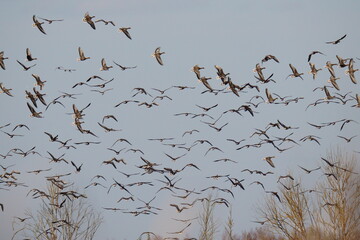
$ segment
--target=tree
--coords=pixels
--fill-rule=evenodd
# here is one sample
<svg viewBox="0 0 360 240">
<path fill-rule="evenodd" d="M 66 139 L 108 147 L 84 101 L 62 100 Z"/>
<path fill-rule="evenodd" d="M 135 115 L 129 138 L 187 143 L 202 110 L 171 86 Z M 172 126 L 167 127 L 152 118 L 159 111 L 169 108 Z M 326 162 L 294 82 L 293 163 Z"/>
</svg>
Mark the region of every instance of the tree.
<svg viewBox="0 0 360 240">
<path fill-rule="evenodd" d="M 278 199 L 273 196 L 269 196 L 266 200 L 265 207 L 260 210 L 263 218 L 268 226 L 275 232 L 289 239 L 296 240 L 302 239 L 306 239 L 307 232 L 306 226 L 309 219 L 310 219 L 307 195 L 301 185 L 291 180 L 289 180 L 281 187 L 279 195 L 278 193 L 280 199 Z"/>
<path fill-rule="evenodd" d="M 338 150 L 329 153 L 326 158 L 322 158 L 323 166 L 322 168 L 323 174 L 315 190 L 306 190 L 302 187 L 301 182 L 289 181 L 285 184 L 283 184 L 279 192 L 279 200 L 272 197 L 267 198 L 264 206 L 260 206 L 260 214 L 263 219 L 265 224 L 273 231 L 288 239 L 297 240 L 322 239 L 354 240 L 360 238 L 360 179 L 359 175 L 356 171 L 356 160 L 355 156 L 349 156 Z M 313 199 L 314 204 L 310 205 Z"/>
<path fill-rule="evenodd" d="M 318 220 L 321 224 L 322 230 L 326 235 L 338 240 L 352 240 L 359 239 L 360 221 L 360 179 L 359 174 L 355 172 L 356 168 L 356 160 L 355 156 L 349 156 L 338 150 L 329 153 L 327 157 L 324 161 L 324 172 L 327 176 L 326 180 L 319 184 L 318 188 L 321 193 L 318 200 L 318 205 L 320 210 L 317 215 Z"/>
<path fill-rule="evenodd" d="M 214 218 L 214 214 L 215 206 L 216 202 L 213 201 L 213 198 L 211 194 L 209 197 L 204 200 L 203 205 L 203 211 L 201 212 L 199 217 L 200 221 L 201 230 L 199 240 L 211 240 L 215 239 L 215 235 L 217 228 Z"/>
<path fill-rule="evenodd" d="M 63 239 L 64 240 L 84 240 L 93 239 L 96 232 L 102 222 L 102 217 L 94 211 L 94 210 L 90 205 L 85 202 L 86 197 L 84 194 L 80 194 L 73 190 L 65 191 L 70 185 L 61 180 L 55 178 L 49 181 L 46 192 L 40 191 L 37 189 L 33 189 L 33 197 L 36 198 L 41 197 L 42 202 L 39 209 L 34 213 L 30 211 L 25 212 L 28 218 L 29 218 L 21 231 L 26 238 L 36 239 L 53 240 Z"/>
</svg>

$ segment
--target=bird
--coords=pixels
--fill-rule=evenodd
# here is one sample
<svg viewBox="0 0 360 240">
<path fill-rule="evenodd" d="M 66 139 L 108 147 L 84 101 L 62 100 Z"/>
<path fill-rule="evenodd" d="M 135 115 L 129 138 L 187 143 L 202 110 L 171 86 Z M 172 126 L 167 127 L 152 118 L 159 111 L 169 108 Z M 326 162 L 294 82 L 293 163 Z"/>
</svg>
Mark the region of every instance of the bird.
<svg viewBox="0 0 360 240">
<path fill-rule="evenodd" d="M 3 70 L 7 69 L 5 67 L 4 61 L 2 61 L 8 59 L 8 57 L 4 57 L 4 51 L 1 51 L 0 54 L 0 66 Z"/>
<path fill-rule="evenodd" d="M 26 48 L 26 60 L 28 61 L 32 61 L 37 60 L 37 58 L 33 58 L 29 48 Z"/>
<path fill-rule="evenodd" d="M 319 146 L 320 144 L 321 143 L 317 140 L 322 138 L 319 137 L 314 135 L 308 135 L 300 139 L 300 141 L 304 142 L 308 140 L 311 141 L 315 141 Z"/>
<path fill-rule="evenodd" d="M 349 138 L 343 137 L 345 136 L 340 136 L 338 135 L 337 137 L 344 139 L 348 144 L 353 138 L 357 137 L 357 135 L 353 136 Z"/>
<path fill-rule="evenodd" d="M 319 54 L 324 55 L 322 52 L 318 51 L 312 51 L 308 56 L 308 62 L 310 62 L 312 56 L 316 54 Z"/>
<path fill-rule="evenodd" d="M 173 161 L 175 161 L 185 156 L 186 155 L 188 155 L 186 153 L 179 156 L 174 157 L 166 153 L 163 153 Z"/>
<path fill-rule="evenodd" d="M 103 66 L 99 69 L 102 71 L 106 71 L 110 69 L 111 68 L 113 68 L 113 66 L 107 66 L 106 62 L 104 58 L 102 58 L 101 62 L 101 66 Z"/>
<path fill-rule="evenodd" d="M 200 79 L 201 77 L 201 75 L 200 70 L 205 68 L 203 67 L 201 67 L 196 64 L 197 65 L 194 65 L 191 69 L 191 71 L 195 73 L 197 78 Z"/>
<path fill-rule="evenodd" d="M 338 60 L 338 65 L 340 68 L 344 68 L 345 67 L 349 65 L 345 63 L 349 60 L 350 60 L 349 58 L 345 59 L 342 58 L 338 55 L 336 55 L 336 57 Z"/>
<path fill-rule="evenodd" d="M 265 188 L 263 184 L 264 183 L 262 183 L 259 181 L 255 181 L 250 184 L 250 185 L 254 184 L 254 183 L 261 186 L 265 191 Z"/>
<path fill-rule="evenodd" d="M 279 201 L 281 203 L 282 202 L 280 198 L 280 197 L 277 192 L 271 191 L 265 191 L 266 193 L 270 193 L 276 197 Z"/>
<path fill-rule="evenodd" d="M 54 22 L 64 21 L 64 19 L 49 19 L 38 17 L 41 19 L 47 22 L 49 23 L 47 24 L 50 24 Z"/>
<path fill-rule="evenodd" d="M 40 31 L 41 32 L 46 35 L 46 34 L 42 26 L 43 23 L 44 25 L 44 22 L 42 22 L 40 23 L 37 19 L 35 15 L 33 15 L 32 20 L 33 18 L 33 22 L 34 22 L 32 26 L 35 27 L 37 27 Z"/>
<path fill-rule="evenodd" d="M 170 204 L 170 206 L 175 207 L 178 213 L 180 213 L 184 210 L 189 208 L 185 207 L 180 208 L 178 205 L 174 204 Z"/>
<path fill-rule="evenodd" d="M 300 76 L 304 74 L 305 73 L 298 73 L 297 69 L 291 64 L 289 64 L 289 66 L 291 69 L 293 73 L 289 75 L 288 75 L 287 79 L 289 77 L 295 78 L 296 77 L 300 77 L 303 81 L 304 79 Z"/>
<path fill-rule="evenodd" d="M 273 98 L 269 90 L 266 88 L 265 91 L 266 96 L 268 100 L 267 99 L 267 103 L 272 103 L 279 98 Z"/>
<path fill-rule="evenodd" d="M 41 116 L 42 112 L 36 112 L 34 108 L 28 103 L 27 102 L 27 107 L 28 107 L 31 113 L 31 115 L 29 116 L 39 118 L 44 118 Z"/>
<path fill-rule="evenodd" d="M 137 67 L 137 66 L 128 67 L 124 66 L 123 66 L 119 64 L 114 61 L 112 62 L 119 67 L 122 71 L 129 69 L 133 69 Z"/>
<path fill-rule="evenodd" d="M 274 60 L 275 62 L 279 63 L 279 61 L 275 56 L 271 55 L 266 55 L 261 61 L 262 63 L 266 62 L 270 60 Z"/>
<path fill-rule="evenodd" d="M 90 57 L 85 57 L 85 55 L 82 49 L 80 48 L 82 47 L 78 47 L 78 51 L 79 57 L 77 60 L 78 61 L 84 61 L 88 59 L 90 59 Z"/>
<path fill-rule="evenodd" d="M 347 123 L 353 122 L 358 124 L 358 122 L 354 120 L 350 119 L 344 119 L 342 120 L 343 122 L 340 128 L 340 131 L 344 128 L 345 124 L 349 124 Z"/>
<path fill-rule="evenodd" d="M 314 64 L 310 62 L 309 61 L 309 65 L 311 70 L 310 69 L 309 74 L 312 74 L 313 76 L 314 81 L 317 75 L 318 71 L 319 71 L 323 70 L 321 68 L 317 69 L 316 70 L 315 64 Z"/>
<path fill-rule="evenodd" d="M 83 21 L 84 22 L 88 23 L 91 27 L 92 29 L 96 30 L 95 24 L 92 20 L 92 18 L 96 17 L 94 16 L 90 16 L 88 12 L 86 12 L 84 16 Z"/>
<path fill-rule="evenodd" d="M 11 88 L 7 88 L 3 86 L 3 83 L 0 83 L 0 89 L 1 89 L 0 93 L 5 93 L 7 95 L 11 97 L 13 97 L 13 96 L 10 91 L 13 90 Z"/>
<path fill-rule="evenodd" d="M 340 41 L 344 39 L 347 35 L 346 33 L 345 35 L 338 39 L 334 41 L 329 41 L 325 43 L 328 44 L 332 44 L 336 45 L 336 44 L 340 43 Z"/>
<path fill-rule="evenodd" d="M 37 74 L 32 74 L 32 75 L 35 79 L 36 83 L 35 86 L 39 86 L 41 91 L 42 89 L 45 85 L 45 82 L 48 82 L 46 81 L 41 81 L 40 76 L 36 75 Z"/>
<path fill-rule="evenodd" d="M 160 49 L 160 47 L 157 47 L 154 52 L 151 56 L 156 58 L 157 62 L 161 65 L 163 65 L 163 60 L 162 62 L 161 55 L 164 54 L 165 54 L 165 52 L 161 52 Z"/>
<path fill-rule="evenodd" d="M 298 165 L 299 167 L 307 173 L 309 174 L 314 171 L 318 170 L 322 167 L 320 167 L 313 169 L 309 170 L 305 168 Z"/>
<path fill-rule="evenodd" d="M 28 67 L 26 66 L 22 63 L 20 61 L 16 60 L 19 64 L 23 67 L 24 71 L 27 71 L 31 68 L 35 66 L 37 65 L 35 64 L 34 64 Z"/>
<path fill-rule="evenodd" d="M 187 224 L 184 228 L 179 231 L 173 232 L 167 232 L 167 234 L 181 234 L 193 223 L 188 223 L 190 224 Z"/>
<path fill-rule="evenodd" d="M 72 160 L 71 163 L 75 168 L 76 170 L 76 172 L 80 172 L 83 165 L 82 163 L 80 166 L 77 166 Z"/>
<path fill-rule="evenodd" d="M 263 160 L 265 160 L 271 167 L 275 168 L 275 166 L 272 160 L 272 159 L 276 157 L 274 156 L 266 156 L 268 157 L 264 157 Z"/>
<path fill-rule="evenodd" d="M 348 65 L 348 70 L 345 71 L 345 74 L 349 75 L 351 81 L 355 84 L 357 84 L 357 82 L 355 76 L 355 72 L 359 70 L 360 69 L 354 69 L 353 66 L 353 62 L 354 62 L 352 58 L 351 58 Z"/>
<path fill-rule="evenodd" d="M 323 67 L 327 68 L 330 73 L 334 78 L 335 76 L 335 70 L 334 72 L 333 66 L 337 65 L 336 63 L 332 63 L 329 61 L 327 61 L 325 66 Z"/>
<path fill-rule="evenodd" d="M 202 77 L 198 80 L 203 83 L 205 87 L 209 89 L 210 91 L 214 91 L 213 90 L 209 83 L 208 82 L 209 79 L 211 79 L 211 77 L 207 78 L 208 77 Z"/>
<path fill-rule="evenodd" d="M 340 89 L 337 83 L 336 84 L 336 80 L 341 79 L 337 77 L 336 79 L 335 77 L 331 75 L 329 80 L 327 81 L 332 84 L 332 85 L 335 89 L 340 90 Z"/>
<path fill-rule="evenodd" d="M 95 23 L 100 22 L 102 22 L 106 25 L 110 24 L 109 23 L 114 26 L 115 26 L 114 22 L 112 21 L 107 21 L 103 19 L 99 19 L 95 21 Z"/>
<path fill-rule="evenodd" d="M 121 27 L 123 28 L 119 28 L 119 31 L 124 33 L 130 40 L 132 39 L 129 32 L 127 31 L 131 29 L 131 27 Z"/>
</svg>

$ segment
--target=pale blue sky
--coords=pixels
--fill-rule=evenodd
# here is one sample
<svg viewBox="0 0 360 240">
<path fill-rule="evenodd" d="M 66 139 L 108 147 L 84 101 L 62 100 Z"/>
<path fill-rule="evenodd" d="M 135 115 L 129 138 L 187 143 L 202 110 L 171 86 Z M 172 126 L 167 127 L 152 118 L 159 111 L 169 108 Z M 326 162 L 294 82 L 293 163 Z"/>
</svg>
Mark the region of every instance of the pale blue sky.
<svg viewBox="0 0 360 240">
<path fill-rule="evenodd" d="M 145 158 L 176 170 L 188 163 L 195 163 L 202 171 L 190 168 L 174 176 L 182 179 L 178 184 L 183 188 L 200 190 L 213 185 L 230 188 L 230 184 L 222 179 L 215 181 L 205 177 L 218 174 L 228 174 L 244 181 L 245 191 L 233 188 L 235 198 L 220 192 L 218 197 L 226 197 L 232 204 L 236 233 L 256 227 L 251 221 L 256 220 L 255 208 L 266 195 L 259 186 L 249 184 L 256 180 L 263 181 L 267 190 L 277 190 L 276 178 L 289 172 L 302 179 L 310 187 L 324 176 L 315 173 L 309 178 L 296 165 L 314 169 L 330 149 L 338 146 L 350 153 L 359 149 L 359 137 L 347 144 L 336 135 L 349 137 L 360 133 L 360 124 L 350 123 L 340 132 L 340 124 L 317 130 L 305 122 L 318 124 L 343 119 L 360 119 L 359 109 L 350 107 L 355 101 L 345 104 L 324 104 L 305 110 L 307 105 L 325 96 L 323 92 L 311 90 L 328 84 L 329 74 L 324 67 L 326 61 L 336 62 L 336 55 L 355 59 L 358 68 L 360 34 L 358 28 L 360 3 L 356 1 L 168 1 L 103 1 L 2 1 L 0 34 L 1 38 L 0 51 L 4 51 L 6 70 L 0 69 L 0 80 L 6 88 L 12 88 L 13 98 L 0 94 L 1 126 L 11 122 L 9 128 L 0 129 L 10 133 L 15 124 L 26 123 L 31 130 L 19 129 L 14 132 L 26 136 L 11 138 L 0 132 L 0 154 L 5 154 L 12 148 L 29 149 L 34 146 L 44 157 L 30 156 L 24 158 L 16 155 L 0 161 L 3 166 L 17 164 L 10 169 L 21 171 L 18 182 L 26 182 L 29 188 L 13 187 L 8 191 L 1 190 L 0 201 L 5 207 L 5 211 L 0 213 L 0 230 L 2 239 L 10 239 L 13 233 L 11 225 L 14 216 L 23 216 L 26 209 L 35 210 L 40 201 L 25 196 L 31 188 L 44 188 L 44 177 L 51 173 L 43 173 L 36 176 L 25 172 L 39 168 L 53 168 L 51 174 L 74 172 L 72 165 L 48 163 L 46 151 L 59 155 L 66 153 L 65 158 L 79 164 L 84 163 L 83 171 L 68 178 L 80 189 L 88 185 L 95 174 L 102 174 L 107 177 L 106 187 L 111 186 L 113 178 L 125 184 L 137 181 L 152 181 L 155 187 L 130 187 L 135 196 L 146 201 L 153 198 L 165 178 L 159 174 L 137 176 L 127 179 L 110 166 L 101 165 L 101 162 L 115 156 L 107 149 L 117 138 L 127 138 L 135 147 L 145 151 Z M 171 196 L 170 192 L 160 192 L 152 203 L 163 210 L 157 215 L 134 216 L 117 212 L 103 212 L 104 221 L 95 239 L 136 239 L 142 231 L 154 231 L 164 236 L 181 229 L 183 225 L 170 219 L 177 218 L 196 217 L 201 206 L 197 205 L 179 215 L 169 204 L 183 202 Z M 297 141 L 308 134 L 320 136 L 321 147 L 313 142 L 299 142 L 300 145 L 281 153 L 269 145 L 236 151 L 237 146 L 227 141 L 227 138 L 246 139 L 245 144 L 260 142 L 258 136 L 250 137 L 256 128 L 264 129 L 268 123 L 279 119 L 289 125 L 300 128 L 291 136 Z M 255 95 L 265 96 L 265 88 L 282 96 L 305 97 L 299 103 L 286 105 L 259 104 L 254 118 L 244 111 L 242 116 L 228 113 L 219 120 L 217 127 L 229 123 L 220 133 L 200 121 L 211 121 L 207 118 L 177 117 L 173 114 L 184 112 L 202 113 L 196 104 L 203 106 L 220 105 L 207 113 L 216 118 L 229 109 L 239 107 Z M 64 108 L 58 105 L 50 106 L 47 112 L 39 103 L 39 111 L 43 111 L 44 119 L 30 119 L 25 97 L 25 90 L 32 90 L 35 82 L 31 74 L 37 74 L 46 82 L 43 92 L 48 103 L 63 92 L 81 93 L 76 100 L 63 99 Z M 196 64 L 203 67 L 202 76 L 211 77 L 210 84 L 216 89 L 224 88 L 216 77 L 215 64 L 227 71 L 236 85 L 248 83 L 260 86 L 260 94 L 253 89 L 246 90 L 237 97 L 231 93 L 214 95 L 200 93 L 206 89 L 189 69 Z M 153 97 L 158 93 L 150 88 L 165 89 L 175 85 L 187 85 L 196 89 L 180 91 L 174 87 L 165 93 L 173 99 L 158 101 L 159 106 L 151 108 L 129 104 L 114 108 L 115 104 L 132 97 L 135 87 L 145 88 Z M 136 208 L 142 206 L 140 201 L 125 205 L 115 203 L 119 198 L 127 195 L 117 189 L 107 194 L 107 189 L 93 187 L 86 190 L 89 202 L 99 211 L 104 207 Z M 173 143 L 185 143 L 189 147 L 196 139 L 207 139 L 225 152 L 210 152 L 205 156 L 208 145 L 197 145 L 189 152 L 146 140 L 148 138 L 174 137 Z M 85 86 L 70 88 L 78 82 L 84 81 L 93 74 L 108 79 L 116 79 L 108 85 L 112 89 L 103 96 Z M 93 130 L 100 138 L 80 134 L 72 123 L 72 103 L 81 108 L 90 102 L 91 106 L 86 111 L 84 128 Z M 271 61 L 264 64 L 266 77 L 272 73 L 276 83 L 262 84 L 256 82 L 252 70 L 267 53 L 274 55 L 280 60 L 279 64 Z M 58 144 L 50 143 L 44 131 L 59 135 L 60 140 L 72 139 L 71 143 L 81 141 L 102 141 L 99 145 L 68 150 L 58 149 Z M 353 84 L 340 68 L 335 66 L 341 93 L 360 94 L 359 86 Z M 125 173 L 139 172 L 138 166 L 142 164 L 139 155 L 128 153 L 121 155 L 127 162 L 127 166 L 117 165 Z M 39 17 L 65 20 L 43 25 L 46 35 L 31 26 L 33 14 Z M 314 81 L 309 73 L 308 54 L 316 49 L 326 55 L 314 55 L 312 62 L 323 69 Z M 81 20 L 87 11 L 97 19 L 113 20 L 116 27 L 96 22 L 96 31 Z M 123 131 L 107 134 L 97 124 L 106 114 L 113 114 L 120 122 L 108 120 L 104 124 Z M 106 73 L 100 71 L 102 57 L 112 66 L 114 61 L 126 66 L 138 66 L 125 72 L 115 67 Z M 37 65 L 28 71 L 23 71 L 17 60 L 29 65 L 25 60 L 25 48 L 30 48 Z M 217 206 L 216 217 L 219 223 L 219 237 L 229 211 L 224 205 Z M 273 176 L 262 177 L 240 172 L 246 168 L 275 172 Z M 291 73 L 289 62 L 304 74 L 304 80 L 285 78 Z M 157 47 L 161 47 L 164 66 L 160 66 L 151 55 Z M 91 59 L 84 62 L 77 62 L 79 45 Z M 195 220 L 186 233 L 197 238 L 199 225 Z M 269 129 L 270 136 L 285 136 L 293 131 Z M 132 41 L 118 31 L 118 27 L 131 27 Z M 261 159 L 266 156 L 276 156 L 274 170 Z M 176 156 L 187 153 L 185 157 L 174 163 L 167 158 L 164 153 Z M 213 163 L 218 158 L 231 158 L 239 163 Z M 346 38 L 337 45 L 329 45 L 324 42 L 338 39 L 345 34 Z M 60 66 L 77 70 L 71 73 L 54 70 Z M 201 132 L 182 137 L 184 131 L 196 129 Z M 137 95 L 134 99 L 151 102 L 151 97 Z M 117 143 L 117 148 L 128 147 L 125 143 Z"/>
</svg>

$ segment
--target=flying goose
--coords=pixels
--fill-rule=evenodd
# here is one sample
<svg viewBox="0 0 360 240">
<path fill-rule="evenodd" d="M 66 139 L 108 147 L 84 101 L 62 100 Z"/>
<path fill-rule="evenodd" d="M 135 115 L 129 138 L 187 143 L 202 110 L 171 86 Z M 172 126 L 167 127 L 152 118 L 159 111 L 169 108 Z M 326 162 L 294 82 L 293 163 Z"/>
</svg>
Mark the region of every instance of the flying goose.
<svg viewBox="0 0 360 240">
<path fill-rule="evenodd" d="M 41 91 L 42 89 L 43 88 L 46 81 L 41 81 L 40 77 L 38 75 L 34 74 L 31 75 L 35 78 L 36 82 L 35 86 L 39 86 L 40 88 Z"/>
<path fill-rule="evenodd" d="M 161 52 L 160 49 L 160 47 L 159 47 L 157 48 L 156 48 L 154 52 L 151 56 L 156 58 L 157 62 L 161 65 L 163 65 L 163 60 L 162 62 L 161 55 L 164 54 L 165 54 L 165 52 Z"/>
<path fill-rule="evenodd" d="M 274 156 L 266 156 L 268 157 L 264 157 L 263 160 L 265 160 L 271 167 L 275 168 L 275 166 L 272 160 L 272 159 L 276 157 Z"/>
<path fill-rule="evenodd" d="M 309 61 L 309 65 L 311 70 L 310 69 L 309 74 L 312 74 L 313 76 L 314 81 L 316 77 L 317 76 L 317 72 L 322 70 L 321 68 L 317 69 L 316 70 L 315 64 L 314 64 L 310 62 Z"/>
<path fill-rule="evenodd" d="M 275 62 L 279 63 L 279 61 L 275 56 L 271 55 L 266 55 L 261 61 L 262 63 L 266 62 L 270 60 L 274 60 Z"/>
<path fill-rule="evenodd" d="M 279 98 L 273 98 L 269 90 L 266 88 L 265 90 L 266 96 L 268 100 L 267 101 L 268 103 L 272 103 Z"/>
<path fill-rule="evenodd" d="M 50 24 L 54 22 L 61 21 L 65 20 L 63 19 L 56 19 L 56 20 L 43 18 L 38 17 L 41 19 L 47 22 L 49 23 L 47 24 Z"/>
<path fill-rule="evenodd" d="M 347 35 L 346 33 L 345 35 L 338 39 L 334 41 L 330 41 L 325 43 L 328 44 L 335 44 L 333 45 L 340 43 L 340 41 L 344 39 Z"/>
<path fill-rule="evenodd" d="M 95 23 L 100 22 L 102 22 L 106 25 L 110 24 L 109 23 L 114 26 L 115 26 L 115 25 L 113 21 L 108 21 L 101 19 L 99 19 L 95 21 Z"/>
<path fill-rule="evenodd" d="M 0 89 L 1 89 L 0 93 L 4 93 L 9 96 L 12 97 L 13 97 L 13 96 L 10 91 L 11 90 L 13 89 L 9 88 L 9 89 L 4 87 L 2 82 L 1 84 L 0 82 Z"/>
<path fill-rule="evenodd" d="M 29 116 L 39 118 L 44 118 L 41 116 L 42 112 L 36 112 L 34 108 L 28 103 L 27 104 L 27 105 L 31 113 L 31 115 Z"/>
<path fill-rule="evenodd" d="M 43 22 L 40 23 L 37 19 L 35 15 L 33 15 L 33 22 L 34 22 L 32 26 L 35 27 L 36 27 L 44 34 L 46 34 L 44 30 L 41 25 L 45 23 Z"/>
<path fill-rule="evenodd" d="M 212 87 L 210 85 L 207 81 L 212 78 L 208 77 L 210 78 L 202 77 L 198 80 L 203 83 L 205 87 L 209 89 L 211 91 L 213 91 Z"/>
<path fill-rule="evenodd" d="M 119 28 L 119 31 L 124 33 L 130 40 L 132 39 L 128 31 L 128 30 L 132 28 L 130 27 L 121 27 L 123 28 Z"/>
<path fill-rule="evenodd" d="M 291 64 L 289 64 L 289 66 L 291 69 L 293 73 L 294 74 L 291 74 L 287 77 L 293 77 L 291 78 L 299 77 L 303 80 L 304 79 L 300 76 L 304 74 L 302 73 L 298 73 L 297 69 Z"/>
<path fill-rule="evenodd" d="M 4 57 L 4 53 L 2 50 L 0 53 L 0 66 L 4 71 L 6 69 L 5 66 L 4 62 L 2 61 L 9 58 L 8 57 Z"/>
<path fill-rule="evenodd" d="M 34 64 L 28 67 L 26 66 L 22 63 L 20 61 L 16 60 L 19 64 L 23 67 L 24 71 L 27 71 L 31 68 L 35 66 L 37 65 L 35 64 Z"/>
<path fill-rule="evenodd" d="M 316 54 L 319 54 L 324 55 L 322 52 L 318 51 L 312 51 L 308 56 L 308 62 L 310 62 L 312 56 Z"/>
<path fill-rule="evenodd" d="M 349 66 L 345 63 L 349 60 L 351 60 L 349 58 L 345 59 L 341 58 L 340 56 L 336 55 L 336 57 L 338 60 L 339 64 L 337 65 L 341 68 L 345 68 L 343 67 Z"/>
<path fill-rule="evenodd" d="M 354 69 L 353 66 L 353 62 L 354 62 L 352 58 L 351 58 L 348 65 L 348 70 L 345 71 L 345 73 L 347 76 L 348 74 L 351 80 L 354 84 L 357 84 L 356 77 L 355 79 L 355 75 L 354 73 L 360 69 Z"/>
<path fill-rule="evenodd" d="M 86 12 L 83 19 L 83 22 L 87 22 L 94 30 L 96 29 L 95 24 L 92 20 L 92 18 L 96 17 L 94 16 L 90 16 L 88 12 Z"/>
<path fill-rule="evenodd" d="M 90 57 L 85 57 L 83 50 L 79 47 L 78 46 L 79 59 L 78 57 L 77 61 L 84 61 L 88 59 L 90 59 Z"/>
<path fill-rule="evenodd" d="M 27 61 L 30 61 L 37 60 L 37 58 L 33 58 L 29 48 L 26 48 L 26 57 Z"/>
<path fill-rule="evenodd" d="M 331 75 L 335 77 L 335 72 L 333 68 L 334 65 L 338 65 L 333 63 L 332 63 L 329 61 L 327 61 L 325 66 L 323 67 L 327 68 Z"/>
<path fill-rule="evenodd" d="M 108 66 L 107 67 L 106 62 L 104 58 L 102 58 L 101 63 L 102 67 L 99 69 L 102 71 L 106 71 L 110 69 L 111 68 L 113 68 L 113 66 Z"/>
</svg>

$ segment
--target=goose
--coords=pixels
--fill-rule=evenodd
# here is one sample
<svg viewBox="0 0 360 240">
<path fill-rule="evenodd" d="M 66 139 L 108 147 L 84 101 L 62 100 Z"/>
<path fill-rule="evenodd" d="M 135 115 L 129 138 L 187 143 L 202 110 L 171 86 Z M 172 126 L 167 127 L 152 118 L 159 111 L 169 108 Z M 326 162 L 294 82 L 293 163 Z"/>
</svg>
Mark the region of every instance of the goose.
<svg viewBox="0 0 360 240">
<path fill-rule="evenodd" d="M 78 47 L 79 59 L 78 57 L 77 61 L 84 61 L 88 59 L 90 59 L 90 57 L 85 57 L 83 50 L 82 51 L 81 47 Z"/>
<path fill-rule="evenodd" d="M 38 17 L 41 19 L 47 22 L 49 23 L 47 24 L 50 24 L 54 22 L 62 21 L 65 19 L 55 19 L 57 20 L 50 19 L 42 18 Z"/>
<path fill-rule="evenodd" d="M 38 75 L 34 74 L 31 75 L 35 78 L 36 82 L 35 86 L 39 86 L 40 88 L 41 91 L 42 89 L 43 88 L 46 81 L 41 81 L 40 77 Z"/>
<path fill-rule="evenodd" d="M 165 54 L 165 52 L 161 52 L 160 49 L 160 47 L 159 47 L 157 48 L 156 48 L 154 52 L 151 56 L 156 58 L 157 62 L 161 65 L 163 65 L 163 60 L 162 62 L 161 55 L 164 54 Z"/>
<path fill-rule="evenodd" d="M 275 56 L 271 55 L 266 55 L 261 61 L 262 63 L 266 62 L 270 60 L 274 60 L 275 62 L 279 63 L 279 61 Z"/>
<path fill-rule="evenodd" d="M 337 65 L 338 64 L 332 63 L 329 61 L 327 61 L 325 66 L 323 67 L 327 68 L 331 75 L 335 77 L 335 72 L 333 68 L 333 66 Z"/>
<path fill-rule="evenodd" d="M 303 80 L 304 79 L 300 76 L 304 74 L 305 73 L 298 73 L 297 69 L 291 64 L 289 64 L 289 66 L 291 69 L 293 73 L 294 74 L 290 74 L 287 78 L 289 77 L 296 78 L 294 77 L 299 77 Z"/>
<path fill-rule="evenodd" d="M 335 89 L 340 90 L 340 89 L 337 83 L 336 84 L 336 80 L 341 79 L 339 78 L 335 78 L 335 77 L 331 75 L 329 80 L 327 81 L 332 84 Z"/>
<path fill-rule="evenodd" d="M 95 21 L 95 23 L 100 22 L 102 22 L 106 25 L 110 24 L 109 23 L 114 26 L 115 26 L 115 25 L 113 21 L 108 21 L 101 19 L 99 19 Z"/>
<path fill-rule="evenodd" d="M 265 102 L 270 103 L 272 103 L 279 98 L 273 98 L 269 90 L 266 88 L 265 90 L 266 96 L 268 100 Z"/>
<path fill-rule="evenodd" d="M 333 45 L 340 43 L 340 41 L 344 39 L 347 35 L 346 33 L 345 35 L 338 39 L 334 41 L 330 41 L 325 43 L 328 44 L 335 44 Z"/>
<path fill-rule="evenodd" d="M 129 67 L 123 66 L 119 64 L 114 61 L 112 62 L 119 67 L 122 71 L 124 71 L 128 69 L 133 69 L 137 67 L 138 66 L 133 66 Z"/>
<path fill-rule="evenodd" d="M 37 19 L 35 15 L 33 15 L 33 22 L 34 22 L 32 26 L 35 27 L 37 27 L 42 33 L 46 35 L 46 34 L 44 30 L 41 25 L 45 23 L 43 22 L 40 23 Z"/>
<path fill-rule="evenodd" d="M 263 160 L 265 160 L 271 167 L 275 168 L 275 166 L 272 160 L 272 159 L 276 157 L 274 156 L 266 156 L 268 157 L 264 157 Z"/>
<path fill-rule="evenodd" d="M 309 74 L 312 74 L 313 76 L 314 81 L 317 75 L 318 71 L 319 71 L 323 70 L 321 68 L 317 69 L 316 70 L 315 64 L 314 64 L 310 62 L 309 61 L 309 65 L 311 70 L 310 69 Z"/>
<path fill-rule="evenodd" d="M 203 83 L 205 87 L 209 89 L 211 91 L 213 91 L 212 87 L 210 85 L 207 81 L 212 78 L 208 77 L 210 78 L 202 77 L 198 80 Z"/>
<path fill-rule="evenodd" d="M 29 61 L 37 60 L 37 58 L 33 58 L 29 48 L 26 48 L 26 60 Z"/>
<path fill-rule="evenodd" d="M 35 64 L 34 64 L 28 67 L 24 65 L 24 64 L 17 60 L 16 60 L 18 64 L 20 64 L 23 68 L 24 71 L 27 71 L 31 68 L 37 65 Z"/>
<path fill-rule="evenodd" d="M 132 39 L 128 31 L 128 30 L 132 28 L 130 27 L 121 27 L 123 28 L 119 28 L 119 31 L 124 33 L 130 40 Z"/>
<path fill-rule="evenodd" d="M 1 84 L 0 82 L 0 89 L 1 89 L 0 93 L 4 93 L 9 96 L 12 97 L 13 97 L 13 96 L 10 91 L 11 90 L 13 89 L 9 88 L 9 89 L 4 87 L 2 82 Z"/>
<path fill-rule="evenodd" d="M 104 58 L 102 58 L 101 62 L 102 68 L 101 66 L 100 71 L 106 71 L 110 69 L 111 68 L 113 68 L 113 66 L 108 66 L 107 67 L 106 62 Z"/>
<path fill-rule="evenodd" d="M 351 59 L 346 58 L 348 59 L 344 59 L 337 55 L 336 54 L 336 58 L 338 59 L 339 64 L 337 65 L 341 68 L 343 68 L 349 65 L 346 64 L 346 62 Z"/>
<path fill-rule="evenodd" d="M 312 56 L 316 54 L 317 54 L 326 55 L 319 51 L 312 51 L 308 56 L 308 62 L 310 62 Z"/>
<path fill-rule="evenodd" d="M 4 57 L 4 53 L 2 50 L 0 53 L 0 66 L 4 71 L 6 69 L 5 66 L 4 62 L 2 61 L 9 58 L 8 57 Z"/>
<path fill-rule="evenodd" d="M 84 22 L 88 23 L 94 30 L 96 29 L 95 24 L 92 20 L 92 18 L 96 17 L 94 16 L 90 16 L 88 12 L 86 12 L 84 16 L 83 21 Z"/>
<path fill-rule="evenodd" d="M 191 71 L 195 73 L 198 79 L 202 78 L 201 77 L 200 72 L 201 69 L 204 69 L 204 67 L 201 67 L 196 64 L 197 65 L 194 65 L 191 69 Z"/>
<path fill-rule="evenodd" d="M 349 75 L 351 81 L 355 84 L 357 84 L 356 77 L 355 79 L 355 75 L 354 73 L 360 69 L 354 69 L 353 66 L 353 62 L 354 62 L 352 58 L 351 58 L 348 65 L 348 70 L 345 71 L 345 74 L 348 75 Z"/>
<path fill-rule="evenodd" d="M 44 118 L 41 116 L 42 112 L 36 112 L 34 108 L 28 103 L 27 104 L 27 105 L 31 113 L 31 115 L 29 116 L 39 118 Z"/>
<path fill-rule="evenodd" d="M 223 85 L 225 85 L 229 82 L 227 81 L 226 80 L 227 76 L 231 73 L 224 73 L 223 69 L 219 66 L 217 65 L 213 66 L 217 69 L 217 78 L 220 79 L 221 79 Z"/>
</svg>

